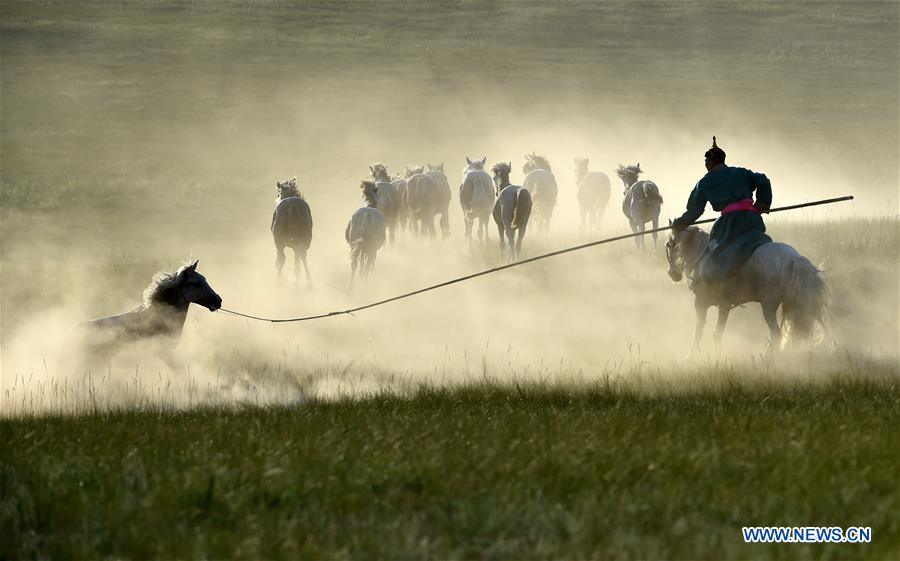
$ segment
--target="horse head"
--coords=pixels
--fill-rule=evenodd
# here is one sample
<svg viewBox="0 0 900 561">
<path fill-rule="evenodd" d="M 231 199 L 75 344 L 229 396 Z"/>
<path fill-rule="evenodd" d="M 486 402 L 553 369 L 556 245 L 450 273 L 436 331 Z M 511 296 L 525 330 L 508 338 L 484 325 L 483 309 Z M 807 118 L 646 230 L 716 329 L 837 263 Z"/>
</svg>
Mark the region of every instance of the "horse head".
<svg viewBox="0 0 900 561">
<path fill-rule="evenodd" d="M 483 171 L 486 160 L 486 156 L 479 160 L 472 160 L 467 157 L 466 158 L 467 167 L 463 171 L 464 174 L 470 171 L 474 171 L 479 170 Z"/>
<path fill-rule="evenodd" d="M 444 172 L 444 165 L 442 161 L 440 164 L 434 165 L 428 163 L 427 166 L 428 171 L 438 171 L 442 173 Z"/>
<path fill-rule="evenodd" d="M 295 177 L 283 182 L 276 181 L 276 187 L 278 200 L 294 196 L 300 197 L 302 198 L 298 189 L 297 178 Z"/>
<path fill-rule="evenodd" d="M 360 188 L 362 193 L 363 198 L 367 204 L 367 206 L 373 207 L 377 207 L 377 195 L 379 190 L 375 183 L 376 182 L 363 180 L 360 184 Z"/>
<path fill-rule="evenodd" d="M 390 181 L 390 178 L 386 164 L 379 163 L 375 163 L 369 166 L 371 177 L 376 181 Z"/>
<path fill-rule="evenodd" d="M 639 176 L 643 171 L 640 167 L 639 162 L 633 166 L 627 166 L 619 165 L 616 172 L 617 176 L 622 180 L 626 188 L 631 187 L 637 180 Z"/>
<path fill-rule="evenodd" d="M 575 170 L 575 174 L 576 178 L 579 182 L 588 172 L 589 158 L 585 157 L 574 157 Z"/>
<path fill-rule="evenodd" d="M 680 282 L 685 274 L 691 275 L 696 268 L 705 250 L 710 236 L 698 227 L 692 226 L 682 230 L 671 230 L 666 244 L 666 253 L 668 264 L 667 273 L 674 282 Z M 669 220 L 669 227 L 673 222 Z"/>
<path fill-rule="evenodd" d="M 551 167 L 549 162 L 545 157 L 538 155 L 532 150 L 532 154 L 524 154 L 523 173 L 526 175 L 536 169 L 544 169 L 550 171 Z"/>
<path fill-rule="evenodd" d="M 406 178 L 410 178 L 414 175 L 419 174 L 424 172 L 424 166 L 407 165 L 405 169 Z"/>
<path fill-rule="evenodd" d="M 212 289 L 203 275 L 196 271 L 199 259 L 192 264 L 182 268 L 177 274 L 180 279 L 177 283 L 185 300 L 205 307 L 212 311 L 218 310 L 222 304 L 222 298 Z"/>
<path fill-rule="evenodd" d="M 498 196 L 501 190 L 506 186 L 510 184 L 509 177 L 511 170 L 511 162 L 498 162 L 493 165 L 491 169 L 495 186 L 495 192 Z"/>
</svg>

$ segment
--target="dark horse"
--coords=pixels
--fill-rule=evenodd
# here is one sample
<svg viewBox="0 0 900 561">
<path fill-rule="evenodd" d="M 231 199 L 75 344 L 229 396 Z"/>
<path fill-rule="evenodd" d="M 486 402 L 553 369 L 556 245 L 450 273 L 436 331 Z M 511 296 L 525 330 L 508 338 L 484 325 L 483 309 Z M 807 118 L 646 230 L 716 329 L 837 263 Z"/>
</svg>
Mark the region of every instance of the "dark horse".
<svg viewBox="0 0 900 561">
<path fill-rule="evenodd" d="M 297 188 L 296 177 L 286 182 L 276 182 L 277 188 L 277 205 L 272 217 L 271 228 L 277 253 L 276 260 L 276 268 L 280 277 L 285 261 L 284 247 L 290 247 L 294 255 L 294 269 L 295 279 L 299 280 L 300 263 L 302 260 L 308 284 L 311 282 L 306 256 L 311 243 L 313 223 L 310 208 Z"/>
<path fill-rule="evenodd" d="M 509 176 L 511 169 L 511 162 L 498 162 L 491 169 L 496 189 L 497 198 L 493 208 L 492 214 L 498 229 L 500 244 L 501 260 L 504 252 L 504 236 L 508 244 L 507 258 L 510 262 L 517 261 L 521 253 L 521 247 L 533 206 L 531 193 L 523 187 L 510 184 Z"/>
<path fill-rule="evenodd" d="M 78 354 L 71 358 L 78 364 L 88 366 L 102 366 L 118 353 L 131 347 L 135 347 L 151 351 L 168 364 L 173 371 L 179 370 L 173 359 L 172 352 L 179 341 L 190 303 L 195 303 L 214 311 L 221 307 L 222 299 L 209 285 L 204 276 L 196 271 L 198 261 L 172 272 L 159 271 L 143 294 L 143 304 L 124 314 L 81 322 L 73 328 L 72 350 Z"/>
<path fill-rule="evenodd" d="M 452 194 L 448 179 L 444 172 L 444 163 L 433 166 L 428 162 L 426 174 L 432 179 L 432 185 L 435 190 L 435 196 L 436 214 L 440 215 L 440 226 L 443 238 L 448 237 L 450 233 L 449 212 L 449 206 L 452 199 Z"/>
</svg>

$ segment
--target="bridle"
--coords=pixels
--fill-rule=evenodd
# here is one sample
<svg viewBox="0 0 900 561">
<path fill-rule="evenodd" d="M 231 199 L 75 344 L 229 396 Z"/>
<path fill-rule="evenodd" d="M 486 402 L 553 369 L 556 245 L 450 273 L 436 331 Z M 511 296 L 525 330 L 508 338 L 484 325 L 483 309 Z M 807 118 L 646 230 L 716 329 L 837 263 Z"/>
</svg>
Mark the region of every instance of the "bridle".
<svg viewBox="0 0 900 561">
<path fill-rule="evenodd" d="M 695 259 L 691 263 L 687 263 L 684 257 L 682 250 L 676 254 L 673 252 L 681 246 L 684 246 L 688 239 L 692 239 L 696 232 L 691 230 L 685 230 L 685 239 L 678 243 L 673 235 L 666 243 L 666 255 L 670 268 L 676 265 L 680 265 L 681 272 L 688 280 L 693 281 L 697 265 L 702 257 L 703 253 L 699 252 Z"/>
</svg>

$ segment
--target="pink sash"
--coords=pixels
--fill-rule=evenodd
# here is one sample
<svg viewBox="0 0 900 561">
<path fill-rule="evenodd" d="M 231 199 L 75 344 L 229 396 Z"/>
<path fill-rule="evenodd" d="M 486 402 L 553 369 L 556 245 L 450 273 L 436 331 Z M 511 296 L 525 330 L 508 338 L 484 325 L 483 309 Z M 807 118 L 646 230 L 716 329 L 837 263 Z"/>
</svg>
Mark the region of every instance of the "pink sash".
<svg viewBox="0 0 900 561">
<path fill-rule="evenodd" d="M 724 207 L 721 212 L 723 216 L 730 213 L 740 211 L 750 211 L 759 212 L 754 205 L 753 199 L 748 198 L 730 204 Z"/>
</svg>

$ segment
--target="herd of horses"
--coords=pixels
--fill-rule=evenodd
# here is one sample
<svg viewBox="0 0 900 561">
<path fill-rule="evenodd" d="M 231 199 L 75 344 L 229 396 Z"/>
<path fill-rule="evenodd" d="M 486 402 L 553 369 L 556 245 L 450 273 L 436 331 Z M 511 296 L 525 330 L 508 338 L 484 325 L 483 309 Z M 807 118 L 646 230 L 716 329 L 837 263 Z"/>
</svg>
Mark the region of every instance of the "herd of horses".
<svg viewBox="0 0 900 561">
<path fill-rule="evenodd" d="M 772 242 L 758 248 L 724 292 L 693 282 L 709 243 L 709 234 L 693 225 L 682 231 L 671 231 L 666 244 L 669 277 L 676 282 L 686 276 L 690 280 L 697 313 L 692 352 L 698 350 L 709 307 L 718 307 L 719 315 L 715 333 L 717 348 L 731 309 L 748 302 L 759 302 L 770 331 L 769 354 L 786 339 L 809 340 L 818 326 L 831 336 L 826 316 L 829 294 L 818 268 L 789 245 Z M 438 217 L 442 236 L 450 234 L 449 209 L 453 197 L 443 164 L 406 168 L 404 176 L 390 176 L 386 165 L 377 162 L 369 167 L 371 178 L 359 183 L 364 206 L 353 212 L 345 230 L 351 264 L 350 283 L 373 272 L 377 251 L 386 243 L 392 243 L 401 231 L 425 238 L 437 236 L 435 221 Z M 497 162 L 486 171 L 486 159 L 466 159 L 457 196 L 463 212 L 466 240 L 471 244 L 490 244 L 488 223 L 492 217 L 498 231 L 501 259 L 518 260 L 527 226 L 532 221 L 539 233 L 547 235 L 558 196 L 558 185 L 548 160 L 533 153 L 525 155 L 522 186 L 510 183 L 511 162 Z M 173 272 L 159 271 L 144 294 L 143 304 L 126 313 L 79 323 L 72 341 L 82 357 L 89 357 L 92 365 L 102 365 L 126 345 L 152 343 L 155 353 L 177 371 L 171 352 L 180 336 L 189 305 L 194 303 L 215 311 L 222 307 L 222 300 L 198 271 L 196 261 Z M 311 209 L 293 179 L 277 182 L 277 204 L 270 224 L 277 252 L 276 267 L 280 276 L 286 260 L 284 248 L 293 249 L 295 277 L 299 277 L 301 264 L 310 282 L 306 256 L 312 240 L 313 222 Z M 643 232 L 648 222 L 657 230 L 662 198 L 655 182 L 640 179 L 640 164 L 618 167 L 616 172 L 624 187 L 622 209 L 634 233 Z M 576 158 L 577 197 L 583 230 L 596 232 L 610 199 L 611 183 L 607 174 L 590 170 L 587 158 Z M 638 248 L 643 247 L 643 236 L 634 237 Z M 780 307 L 781 323 L 775 317 Z"/>
<path fill-rule="evenodd" d="M 345 238 L 350 250 L 350 285 L 358 277 L 365 277 L 372 273 L 378 251 L 386 243 L 391 244 L 402 231 L 416 237 L 437 237 L 436 219 L 443 238 L 450 233 L 450 210 L 453 194 L 443 165 L 407 166 L 404 173 L 391 176 L 385 163 L 375 163 L 369 166 L 370 177 L 359 183 L 364 205 L 353 213 L 345 230 Z M 458 189 L 458 200 L 464 219 L 466 240 L 470 243 L 488 244 L 491 218 L 497 227 L 501 258 L 514 262 L 521 254 L 523 239 L 530 223 L 545 237 L 548 233 L 560 190 L 548 159 L 533 152 L 524 156 L 522 185 L 513 185 L 510 179 L 513 163 L 500 161 L 485 170 L 487 157 L 473 160 L 467 157 Z M 296 178 L 276 182 L 277 199 L 271 227 L 277 253 L 276 266 L 280 276 L 285 262 L 284 248 L 291 247 L 295 260 L 295 277 L 299 277 L 301 263 L 309 280 L 306 253 L 312 241 L 312 215 L 308 204 L 298 189 Z M 617 173 L 623 184 L 623 211 L 633 232 L 643 232 L 647 223 L 657 228 L 663 199 L 655 182 L 638 179 L 642 171 L 639 164 L 618 166 Z M 601 171 L 590 171 L 588 158 L 575 158 L 577 197 L 583 231 L 599 231 L 602 216 L 611 198 L 610 178 Z M 634 241 L 639 248 L 643 246 L 642 236 L 637 236 Z M 653 241 L 655 248 L 657 239 L 654 232 Z"/>
</svg>

